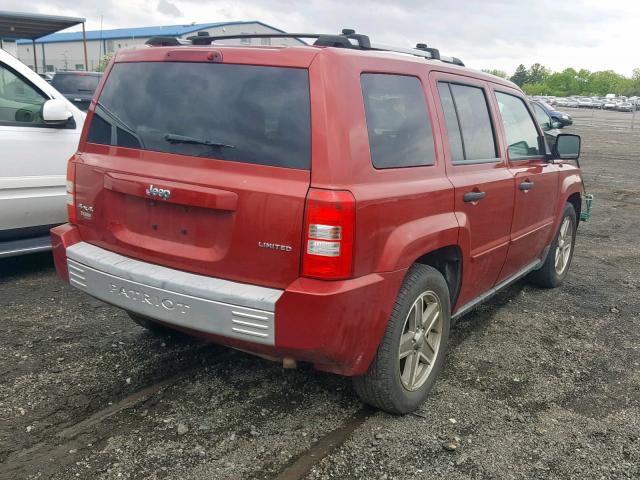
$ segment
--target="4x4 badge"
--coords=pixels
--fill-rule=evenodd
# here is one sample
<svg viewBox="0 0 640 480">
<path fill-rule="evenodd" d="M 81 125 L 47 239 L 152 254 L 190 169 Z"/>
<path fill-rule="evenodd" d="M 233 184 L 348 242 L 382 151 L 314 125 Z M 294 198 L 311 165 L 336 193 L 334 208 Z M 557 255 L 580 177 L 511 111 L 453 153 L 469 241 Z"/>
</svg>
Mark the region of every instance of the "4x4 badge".
<svg viewBox="0 0 640 480">
<path fill-rule="evenodd" d="M 169 199 L 171 195 L 171 191 L 168 189 L 164 189 L 156 187 L 152 184 L 150 184 L 148 188 L 146 190 L 146 194 L 149 196 L 162 198 L 163 200 L 167 200 Z"/>
</svg>

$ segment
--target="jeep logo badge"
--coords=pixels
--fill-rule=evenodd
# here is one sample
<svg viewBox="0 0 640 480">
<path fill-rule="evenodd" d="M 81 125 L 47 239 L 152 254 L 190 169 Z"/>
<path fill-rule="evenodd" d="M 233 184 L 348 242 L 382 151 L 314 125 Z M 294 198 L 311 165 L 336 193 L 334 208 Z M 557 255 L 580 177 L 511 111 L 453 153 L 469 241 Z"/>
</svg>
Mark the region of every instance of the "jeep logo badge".
<svg viewBox="0 0 640 480">
<path fill-rule="evenodd" d="M 146 194 L 149 196 L 154 197 L 158 197 L 164 200 L 168 200 L 169 199 L 171 195 L 171 191 L 169 189 L 165 189 L 159 188 L 155 186 L 151 183 L 148 188 L 146 190 Z"/>
</svg>

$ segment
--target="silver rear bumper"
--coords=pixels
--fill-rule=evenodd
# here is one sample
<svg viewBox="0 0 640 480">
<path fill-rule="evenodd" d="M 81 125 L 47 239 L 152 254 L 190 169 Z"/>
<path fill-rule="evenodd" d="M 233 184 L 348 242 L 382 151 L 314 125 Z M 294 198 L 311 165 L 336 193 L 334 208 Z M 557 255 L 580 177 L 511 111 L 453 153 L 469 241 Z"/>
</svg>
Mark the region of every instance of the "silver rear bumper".
<svg viewBox="0 0 640 480">
<path fill-rule="evenodd" d="M 174 325 L 199 331 L 252 342 L 270 345 L 275 345 L 274 311 L 276 302 L 282 294 L 281 290 L 229 281 L 185 272 L 132 259 L 81 241 L 67 249 L 70 284 L 75 287 L 99 299 L 127 310 Z"/>
</svg>

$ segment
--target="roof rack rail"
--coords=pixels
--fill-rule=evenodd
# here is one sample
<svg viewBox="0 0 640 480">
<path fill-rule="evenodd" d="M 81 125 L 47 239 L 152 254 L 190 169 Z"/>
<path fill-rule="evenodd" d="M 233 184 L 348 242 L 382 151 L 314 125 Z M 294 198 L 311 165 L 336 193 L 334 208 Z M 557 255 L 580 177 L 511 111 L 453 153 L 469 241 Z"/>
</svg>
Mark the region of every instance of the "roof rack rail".
<svg viewBox="0 0 640 480">
<path fill-rule="evenodd" d="M 209 45 L 217 41 L 260 38 L 283 38 L 302 39 L 315 39 L 313 46 L 319 46 L 344 48 L 401 53 L 444 62 L 461 66 L 465 64 L 458 58 L 441 55 L 438 49 L 430 47 L 423 43 L 418 43 L 415 48 L 406 48 L 372 43 L 367 35 L 357 33 L 352 29 L 343 29 L 341 34 L 294 33 L 258 33 L 252 34 L 218 35 L 211 36 L 206 32 L 200 32 L 196 35 L 186 38 L 194 45 Z M 153 46 L 150 42 L 156 38 L 166 38 L 164 37 L 155 37 L 146 42 Z"/>
<path fill-rule="evenodd" d="M 174 37 L 166 36 L 155 36 L 148 39 L 145 43 L 146 45 L 155 46 L 170 46 L 189 45 L 193 43 L 185 41 Z"/>
</svg>

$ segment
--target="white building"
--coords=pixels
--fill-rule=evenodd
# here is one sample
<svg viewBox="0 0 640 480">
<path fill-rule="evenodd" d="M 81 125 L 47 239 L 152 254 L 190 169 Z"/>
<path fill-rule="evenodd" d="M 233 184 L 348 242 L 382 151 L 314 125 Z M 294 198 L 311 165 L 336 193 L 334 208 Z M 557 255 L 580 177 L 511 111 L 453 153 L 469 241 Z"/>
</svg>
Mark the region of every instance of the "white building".
<svg viewBox="0 0 640 480">
<path fill-rule="evenodd" d="M 124 47 L 143 44 L 153 36 L 168 36 L 183 39 L 195 35 L 200 31 L 205 31 L 212 35 L 222 35 L 268 33 L 283 33 L 283 31 L 258 21 L 248 21 L 244 22 L 230 22 L 161 26 L 90 31 L 86 31 L 88 70 L 95 70 L 102 56 Z M 59 70 L 85 70 L 82 31 L 77 32 L 61 32 L 45 36 L 35 41 L 36 54 L 39 72 L 53 72 Z M 17 40 L 17 55 L 22 62 L 33 68 L 34 66 L 33 44 L 31 40 Z M 244 39 L 234 41 L 247 44 L 270 45 L 271 39 Z M 295 39 L 280 40 L 276 43 L 299 44 Z"/>
</svg>

